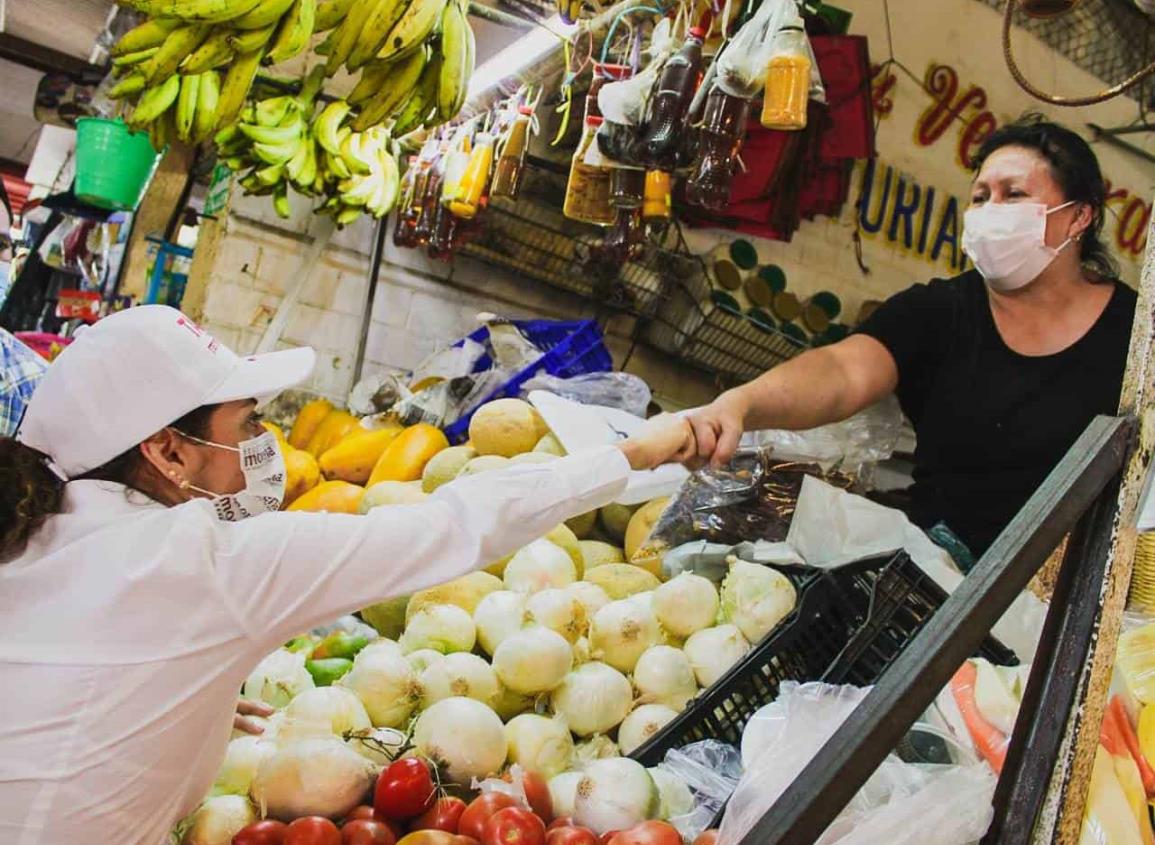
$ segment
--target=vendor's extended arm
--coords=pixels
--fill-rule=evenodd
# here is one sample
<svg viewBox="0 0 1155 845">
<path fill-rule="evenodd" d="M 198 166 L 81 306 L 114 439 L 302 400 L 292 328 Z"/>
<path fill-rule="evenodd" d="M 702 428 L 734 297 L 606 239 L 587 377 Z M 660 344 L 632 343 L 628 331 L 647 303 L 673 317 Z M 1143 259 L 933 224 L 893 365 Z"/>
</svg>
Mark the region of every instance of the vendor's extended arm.
<svg viewBox="0 0 1155 845">
<path fill-rule="evenodd" d="M 773 428 L 792 430 L 807 429 L 844 419 L 880 400 L 897 387 L 898 370 L 892 355 L 882 343 L 866 335 L 854 335 L 838 343 L 807 351 L 767 372 L 755 380 L 725 393 L 712 403 L 690 415 L 698 446 L 698 460 L 723 465 L 734 455 L 743 431 Z"/>
</svg>

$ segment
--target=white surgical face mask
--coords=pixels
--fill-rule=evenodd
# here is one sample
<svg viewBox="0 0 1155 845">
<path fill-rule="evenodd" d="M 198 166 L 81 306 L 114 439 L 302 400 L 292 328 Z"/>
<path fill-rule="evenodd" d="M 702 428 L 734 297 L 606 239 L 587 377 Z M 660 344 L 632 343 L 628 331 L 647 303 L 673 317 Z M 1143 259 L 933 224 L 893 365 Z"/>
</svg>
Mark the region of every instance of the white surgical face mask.
<svg viewBox="0 0 1155 845">
<path fill-rule="evenodd" d="M 1042 203 L 988 203 L 964 212 L 963 248 L 991 288 L 1001 291 L 1015 290 L 1023 287 L 1038 277 L 1070 242 L 1070 237 L 1056 249 L 1045 244 L 1046 221 L 1049 214 L 1074 203 L 1070 201 L 1051 209 Z"/>
<path fill-rule="evenodd" d="M 271 431 L 241 442 L 235 447 L 219 444 L 179 432 L 185 438 L 198 444 L 237 452 L 246 484 L 242 490 L 231 494 L 221 494 L 188 484 L 187 488 L 210 498 L 216 509 L 218 518 L 225 521 L 237 521 L 263 513 L 279 511 L 284 498 L 286 479 L 286 469 L 283 455 L 275 437 Z"/>
</svg>

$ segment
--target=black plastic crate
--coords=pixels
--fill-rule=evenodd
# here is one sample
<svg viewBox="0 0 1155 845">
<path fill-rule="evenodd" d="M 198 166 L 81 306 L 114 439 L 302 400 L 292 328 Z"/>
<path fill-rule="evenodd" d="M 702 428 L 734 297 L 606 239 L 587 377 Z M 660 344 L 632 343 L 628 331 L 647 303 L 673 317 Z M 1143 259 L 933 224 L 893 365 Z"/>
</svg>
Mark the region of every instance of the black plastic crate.
<svg viewBox="0 0 1155 845">
<path fill-rule="evenodd" d="M 788 569 L 779 570 L 792 577 L 800 593 L 794 612 L 713 685 L 699 694 L 680 715 L 629 756 L 649 767 L 661 762 L 669 750 L 705 739 L 717 739 L 739 747 L 744 726 L 757 710 L 776 699 L 783 681 L 815 681 L 862 686 L 875 684 L 946 599 L 946 593 L 903 552 L 894 555 L 868 559 L 831 571 L 799 576 Z M 999 665 L 1015 665 L 1016 655 L 993 638 L 988 638 L 978 654 Z"/>
</svg>

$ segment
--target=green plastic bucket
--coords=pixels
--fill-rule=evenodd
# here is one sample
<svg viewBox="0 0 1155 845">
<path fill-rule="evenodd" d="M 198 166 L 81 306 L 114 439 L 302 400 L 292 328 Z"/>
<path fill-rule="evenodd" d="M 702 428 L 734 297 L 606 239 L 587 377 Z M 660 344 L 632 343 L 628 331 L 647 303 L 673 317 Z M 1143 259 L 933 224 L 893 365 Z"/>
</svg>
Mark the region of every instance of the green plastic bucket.
<svg viewBox="0 0 1155 845">
<path fill-rule="evenodd" d="M 137 208 L 161 157 L 152 147 L 148 134 L 143 132 L 133 133 L 123 121 L 98 118 L 82 118 L 77 121 L 76 171 L 75 194 L 79 200 L 99 208 L 130 211 Z"/>
</svg>

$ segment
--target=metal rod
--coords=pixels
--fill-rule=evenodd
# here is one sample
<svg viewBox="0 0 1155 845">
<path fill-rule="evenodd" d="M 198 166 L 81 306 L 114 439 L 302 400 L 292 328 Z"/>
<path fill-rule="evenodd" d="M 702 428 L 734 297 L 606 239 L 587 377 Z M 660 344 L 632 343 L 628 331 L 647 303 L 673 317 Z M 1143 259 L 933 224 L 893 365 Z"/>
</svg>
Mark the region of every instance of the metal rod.
<svg viewBox="0 0 1155 845">
<path fill-rule="evenodd" d="M 830 824 L 967 658 L 974 654 L 985 637 L 1055 547 L 1119 472 L 1136 430 L 1133 417 L 1096 417 L 975 567 L 837 731 L 743 839 L 743 845 L 812 845 Z"/>
<path fill-rule="evenodd" d="M 374 241 L 367 280 L 367 287 L 360 334 L 350 387 L 350 390 L 359 383 L 362 376 L 368 336 L 371 326 L 374 303 L 386 241 L 388 216 L 377 220 Z"/>
<path fill-rule="evenodd" d="M 489 6 L 485 6 L 477 2 L 470 2 L 468 9 L 469 14 L 483 19 L 501 26 L 525 30 L 533 29 L 537 24 L 534 22 Z"/>
</svg>

